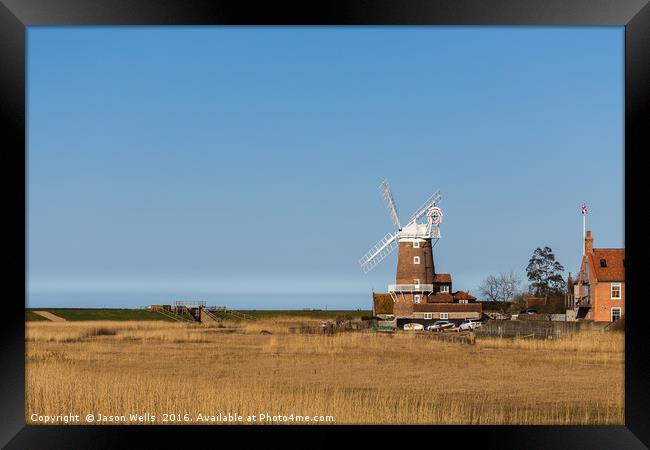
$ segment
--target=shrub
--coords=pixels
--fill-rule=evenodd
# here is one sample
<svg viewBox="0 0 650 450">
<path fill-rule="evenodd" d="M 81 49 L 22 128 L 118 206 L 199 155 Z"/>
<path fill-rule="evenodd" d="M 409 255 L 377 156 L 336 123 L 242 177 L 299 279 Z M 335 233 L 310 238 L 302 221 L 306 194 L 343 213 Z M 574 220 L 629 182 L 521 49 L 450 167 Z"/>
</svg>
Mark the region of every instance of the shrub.
<svg viewBox="0 0 650 450">
<path fill-rule="evenodd" d="M 353 318 L 351 315 L 347 314 L 337 314 L 336 319 L 335 318 L 336 323 L 339 323 L 347 321 L 351 321 Z"/>
</svg>

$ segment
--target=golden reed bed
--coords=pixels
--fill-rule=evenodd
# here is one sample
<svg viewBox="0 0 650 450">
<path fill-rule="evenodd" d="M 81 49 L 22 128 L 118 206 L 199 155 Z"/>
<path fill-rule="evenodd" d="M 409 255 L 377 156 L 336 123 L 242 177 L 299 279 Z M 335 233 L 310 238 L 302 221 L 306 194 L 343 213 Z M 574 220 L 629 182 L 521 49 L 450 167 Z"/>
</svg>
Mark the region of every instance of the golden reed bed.
<svg viewBox="0 0 650 450">
<path fill-rule="evenodd" d="M 478 339 L 475 346 L 419 339 L 403 332 L 393 337 L 371 333 L 344 333 L 331 336 L 286 334 L 293 318 L 276 318 L 238 325 L 233 323 L 222 327 L 162 322 L 28 322 L 26 341 L 26 423 L 61 423 L 63 416 L 78 415 L 82 425 L 87 414 L 93 414 L 95 423 L 229 423 L 222 418 L 242 416 L 244 424 L 249 416 L 264 417 L 261 423 L 301 423 L 298 417 L 332 416 L 330 423 L 393 424 L 622 424 L 624 415 L 624 334 L 611 332 L 585 333 L 571 339 L 553 341 Z M 209 421 L 196 421 L 200 414 Z"/>
</svg>

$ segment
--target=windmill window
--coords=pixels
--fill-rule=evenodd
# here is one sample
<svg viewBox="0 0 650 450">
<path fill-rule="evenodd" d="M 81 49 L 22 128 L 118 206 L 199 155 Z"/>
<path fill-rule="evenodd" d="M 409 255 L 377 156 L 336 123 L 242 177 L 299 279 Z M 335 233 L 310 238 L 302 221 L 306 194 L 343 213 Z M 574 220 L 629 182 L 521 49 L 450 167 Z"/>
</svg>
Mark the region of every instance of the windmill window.
<svg viewBox="0 0 650 450">
<path fill-rule="evenodd" d="M 600 259 L 600 267 L 604 268 L 607 267 L 606 259 Z"/>
<path fill-rule="evenodd" d="M 418 241 L 414 241 L 413 244 L 413 248 L 420 248 L 420 242 Z"/>
<path fill-rule="evenodd" d="M 419 304 L 421 300 L 421 296 L 419 295 L 415 295 L 414 298 L 414 302 L 418 304 Z"/>
<path fill-rule="evenodd" d="M 420 264 L 420 257 L 418 256 L 414 256 L 413 259 L 413 263 L 416 264 Z"/>
</svg>

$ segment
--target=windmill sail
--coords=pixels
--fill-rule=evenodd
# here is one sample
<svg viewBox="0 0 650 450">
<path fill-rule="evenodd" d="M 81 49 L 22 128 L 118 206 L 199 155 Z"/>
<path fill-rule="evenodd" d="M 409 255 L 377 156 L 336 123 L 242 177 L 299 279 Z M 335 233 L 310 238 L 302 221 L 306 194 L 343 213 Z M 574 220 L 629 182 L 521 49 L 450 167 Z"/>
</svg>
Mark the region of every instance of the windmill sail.
<svg viewBox="0 0 650 450">
<path fill-rule="evenodd" d="M 441 215 L 439 208 L 434 208 L 438 215 L 435 220 L 432 214 L 426 224 L 421 224 L 417 222 L 424 214 L 430 213 L 432 208 L 437 205 L 441 198 L 441 194 L 437 191 L 419 208 L 404 227 L 401 226 L 394 200 L 391 193 L 388 182 L 385 178 L 379 187 L 388 209 L 392 221 L 397 228 L 395 232 L 387 234 L 360 259 L 359 263 L 365 274 L 371 270 L 391 253 L 399 244 L 399 240 L 416 239 L 440 239 L 440 231 L 438 226 Z"/>
<path fill-rule="evenodd" d="M 392 221 L 398 230 L 401 227 L 398 214 L 396 209 L 394 200 L 390 190 L 389 184 L 386 178 L 380 185 L 380 190 L 382 191 L 382 195 L 385 201 Z"/>
<path fill-rule="evenodd" d="M 389 233 L 383 238 L 364 255 L 359 261 L 361 267 L 365 274 L 371 270 L 397 247 L 398 243 L 397 239 L 398 233 Z"/>
<path fill-rule="evenodd" d="M 432 207 L 436 205 L 441 199 L 441 195 L 439 191 L 436 191 L 416 212 L 416 213 L 411 216 L 408 223 L 410 224 L 416 221 L 423 215 Z"/>
</svg>

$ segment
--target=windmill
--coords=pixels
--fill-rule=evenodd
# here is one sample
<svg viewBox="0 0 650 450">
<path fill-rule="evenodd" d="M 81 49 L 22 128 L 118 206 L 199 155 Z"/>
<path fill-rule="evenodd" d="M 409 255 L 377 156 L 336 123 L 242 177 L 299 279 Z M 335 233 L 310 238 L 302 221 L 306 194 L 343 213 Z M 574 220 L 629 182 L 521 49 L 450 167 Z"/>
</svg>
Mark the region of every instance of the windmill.
<svg viewBox="0 0 650 450">
<path fill-rule="evenodd" d="M 389 285 L 389 291 L 396 301 L 399 293 L 400 299 L 419 302 L 422 295 L 427 295 L 433 292 L 433 282 L 435 274 L 432 252 L 432 241 L 440 238 L 439 224 L 442 218 L 442 210 L 437 206 L 442 197 L 439 191 L 435 192 L 409 219 L 406 225 L 402 226 L 398 215 L 393 197 L 387 179 L 378 186 L 388 208 L 389 215 L 395 227 L 394 231 L 388 233 L 359 260 L 362 269 L 366 274 L 390 254 L 399 246 L 396 281 L 395 285 Z"/>
</svg>

